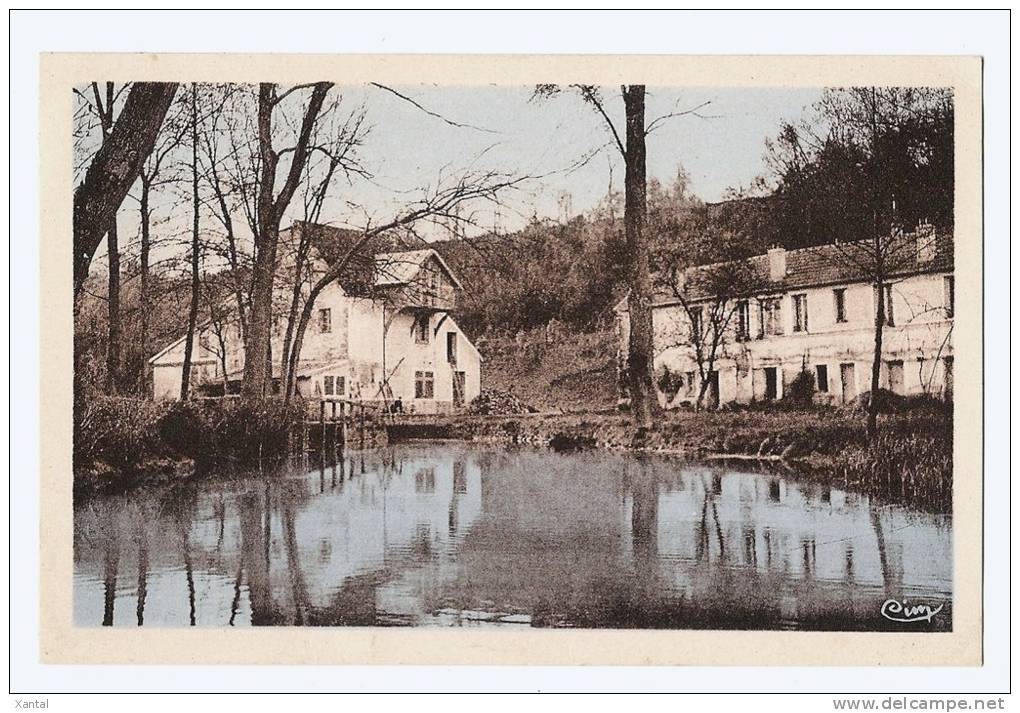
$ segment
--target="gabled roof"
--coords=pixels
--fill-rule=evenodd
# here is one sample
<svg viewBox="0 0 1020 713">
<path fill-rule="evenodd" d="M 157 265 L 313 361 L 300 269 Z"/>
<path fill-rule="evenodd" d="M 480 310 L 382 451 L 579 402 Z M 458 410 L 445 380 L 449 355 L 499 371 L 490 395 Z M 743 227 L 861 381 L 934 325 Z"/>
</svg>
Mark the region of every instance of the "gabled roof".
<svg viewBox="0 0 1020 713">
<path fill-rule="evenodd" d="M 376 272 L 375 285 L 379 287 L 397 286 L 413 282 L 429 259 L 434 258 L 457 288 L 463 287 L 460 282 L 438 252 L 431 248 L 408 251 L 382 253 L 375 255 L 375 268 Z"/>
<path fill-rule="evenodd" d="M 373 238 L 363 245 L 349 258 L 349 262 L 339 279 L 340 284 L 348 294 L 366 295 L 374 287 L 388 287 L 412 283 L 430 258 L 435 258 L 441 268 L 458 288 L 463 287 L 448 265 L 435 249 L 396 250 L 404 241 L 397 236 L 381 235 Z M 307 222 L 297 221 L 292 227 L 307 235 L 311 246 L 323 261 L 331 265 L 345 258 L 364 235 L 360 231 Z"/>
</svg>

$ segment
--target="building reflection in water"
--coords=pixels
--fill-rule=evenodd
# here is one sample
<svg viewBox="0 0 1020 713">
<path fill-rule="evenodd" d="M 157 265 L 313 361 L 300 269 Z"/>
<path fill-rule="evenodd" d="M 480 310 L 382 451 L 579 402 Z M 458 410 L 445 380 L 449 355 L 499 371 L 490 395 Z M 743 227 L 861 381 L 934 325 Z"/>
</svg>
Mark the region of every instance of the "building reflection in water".
<svg viewBox="0 0 1020 713">
<path fill-rule="evenodd" d="M 869 502 L 868 498 L 784 475 L 683 463 L 659 457 L 609 453 L 561 454 L 531 449 L 501 450 L 449 443 L 394 446 L 380 451 L 349 453 L 339 462 L 206 480 L 171 490 L 92 499 L 75 511 L 75 621 L 82 626 L 392 625 L 397 624 L 630 627 L 871 629 L 884 627 L 877 610 L 887 596 L 951 604 L 951 519 Z M 947 628 L 949 616 L 931 625 Z"/>
</svg>

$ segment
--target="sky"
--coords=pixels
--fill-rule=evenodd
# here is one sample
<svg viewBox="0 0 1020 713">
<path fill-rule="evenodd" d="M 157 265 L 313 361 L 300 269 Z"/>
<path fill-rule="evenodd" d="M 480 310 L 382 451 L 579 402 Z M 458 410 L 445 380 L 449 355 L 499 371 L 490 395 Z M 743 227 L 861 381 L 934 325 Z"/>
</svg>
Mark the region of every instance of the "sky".
<svg viewBox="0 0 1020 713">
<path fill-rule="evenodd" d="M 507 231 L 521 227 L 532 217 L 564 218 L 591 210 L 606 194 L 611 182 L 617 192 L 623 188 L 623 162 L 603 118 L 570 88 L 553 97 L 533 98 L 532 86 L 395 86 L 391 88 L 440 117 L 428 114 L 405 99 L 377 86 L 334 86 L 348 110 L 364 109 L 369 132 L 357 156 L 372 178 L 334 181 L 320 222 L 357 228 L 386 222 L 425 189 L 455 178 L 468 170 L 493 170 L 537 177 L 522 183 L 500 207 L 479 206 L 475 232 L 492 229 Z M 723 199 L 728 189 L 748 186 L 766 170 L 763 159 L 765 140 L 775 135 L 783 121 L 798 121 L 821 95 L 821 88 L 690 88 L 649 86 L 646 99 L 646 126 L 664 114 L 697 108 L 697 112 L 664 120 L 647 138 L 647 175 L 669 185 L 682 167 L 689 177 L 689 191 L 708 203 Z M 137 202 L 128 198 L 117 219 L 124 246 L 138 233 Z M 619 132 L 624 132 L 623 102 L 619 87 L 604 87 L 604 106 Z M 166 191 L 152 202 L 164 209 L 181 195 Z M 191 215 L 184 210 L 179 227 L 164 224 L 160 229 L 187 232 Z M 423 234 L 430 239 L 448 237 L 438 227 L 423 226 Z M 568 170 L 600 147 L 605 147 L 579 168 Z M 282 223 L 301 217 L 294 206 Z M 246 225 L 240 214 L 236 223 Z"/>
<path fill-rule="evenodd" d="M 602 118 L 572 90 L 550 98 L 532 99 L 532 88 L 489 86 L 456 88 L 427 86 L 394 88 L 447 119 L 483 129 L 453 127 L 423 113 L 403 99 L 374 88 L 348 90 L 352 102 L 364 102 L 372 128 L 363 156 L 381 185 L 405 189 L 433 183 L 441 169 L 477 165 L 545 177 L 529 184 L 529 190 L 516 203 L 517 212 L 533 212 L 540 216 L 559 217 L 559 196 L 568 192 L 573 214 L 591 209 L 607 192 L 612 167 L 614 189 L 622 190 L 623 164 L 618 151 L 610 145 L 577 171 L 564 172 L 595 149 L 613 140 Z M 765 138 L 775 136 L 782 121 L 799 119 L 822 92 L 817 89 L 676 88 L 649 87 L 646 103 L 646 125 L 659 116 L 700 106 L 698 116 L 691 114 L 664 120 L 647 139 L 647 176 L 671 184 L 681 165 L 691 178 L 690 190 L 708 203 L 722 199 L 728 189 L 748 185 L 765 170 L 763 159 Z M 624 131 L 623 104 L 618 87 L 604 89 L 604 104 L 619 132 Z M 365 189 L 373 205 L 385 203 L 384 193 Z"/>
</svg>

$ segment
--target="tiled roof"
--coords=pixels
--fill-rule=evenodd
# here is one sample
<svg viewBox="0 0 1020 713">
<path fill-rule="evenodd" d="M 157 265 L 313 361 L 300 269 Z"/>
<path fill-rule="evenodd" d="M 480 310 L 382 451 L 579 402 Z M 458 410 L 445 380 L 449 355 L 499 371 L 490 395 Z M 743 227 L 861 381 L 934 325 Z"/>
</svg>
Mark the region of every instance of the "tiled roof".
<svg viewBox="0 0 1020 713">
<path fill-rule="evenodd" d="M 786 276 L 776 281 L 770 280 L 768 255 L 756 255 L 747 260 L 749 282 L 754 286 L 751 291 L 760 293 L 777 292 L 836 284 L 869 281 L 867 267 L 870 263 L 866 246 L 862 242 L 824 245 L 785 251 Z M 918 245 L 931 245 L 931 238 L 911 234 L 895 242 L 896 251 L 889 250 L 890 277 L 935 272 L 952 272 L 954 264 L 954 242 L 952 234 L 941 234 L 934 237 L 934 254 L 927 260 L 920 260 Z M 712 293 L 705 288 L 711 277 L 723 263 L 688 268 L 685 272 L 686 293 L 691 299 L 708 298 Z M 666 302 L 676 300 L 675 294 L 667 284 L 656 288 L 656 302 Z"/>
</svg>

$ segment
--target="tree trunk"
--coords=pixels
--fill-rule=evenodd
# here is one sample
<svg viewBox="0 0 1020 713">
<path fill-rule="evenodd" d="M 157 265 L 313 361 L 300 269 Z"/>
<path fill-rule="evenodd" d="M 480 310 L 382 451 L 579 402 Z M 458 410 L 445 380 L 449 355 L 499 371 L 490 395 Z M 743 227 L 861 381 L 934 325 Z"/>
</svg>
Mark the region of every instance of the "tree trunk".
<svg viewBox="0 0 1020 713">
<path fill-rule="evenodd" d="M 123 108 L 107 139 L 100 148 L 89 167 L 82 183 L 75 189 L 73 207 L 74 293 L 76 298 L 88 274 L 90 262 L 131 186 L 138 177 L 143 163 L 153 148 L 158 132 L 177 88 L 177 83 L 138 82 L 132 86 Z"/>
<path fill-rule="evenodd" d="M 296 261 L 294 282 L 286 326 L 281 356 L 281 376 L 285 395 L 288 384 L 292 381 L 289 374 L 290 364 L 290 353 L 292 348 L 295 323 L 301 303 L 301 292 L 304 263 L 307 259 L 308 246 L 309 240 L 306 229 L 301 226 Z"/>
<path fill-rule="evenodd" d="M 871 378 L 871 391 L 868 404 L 867 423 L 867 435 L 872 439 L 877 433 L 877 418 L 879 406 L 878 389 L 879 389 L 884 327 L 886 320 L 884 285 L 883 280 L 878 280 L 876 287 L 877 292 L 874 339 L 874 351 Z"/>
<path fill-rule="evenodd" d="M 258 230 L 248 328 L 245 338 L 245 362 L 242 392 L 245 396 L 260 398 L 264 396 L 271 377 L 271 361 L 261 356 L 269 354 L 270 347 L 272 308 L 280 223 L 300 180 L 302 171 L 306 164 L 313 125 L 331 85 L 327 83 L 316 84 L 303 119 L 299 136 L 294 149 L 287 179 L 279 195 L 274 198 L 274 188 L 279 155 L 272 147 L 272 112 L 277 100 L 275 84 L 263 83 L 259 86 L 258 109 L 258 133 L 261 167 L 257 198 Z"/>
<path fill-rule="evenodd" d="M 148 393 L 148 387 L 149 315 L 150 311 L 149 296 L 149 264 L 151 244 L 150 239 L 150 214 L 149 203 L 150 183 L 143 177 L 141 185 L 140 208 L 140 234 L 141 238 L 140 253 L 140 290 L 141 324 L 140 331 L 141 373 L 137 390 L 144 395 Z"/>
<path fill-rule="evenodd" d="M 107 356 L 106 393 L 112 395 L 118 393 L 120 386 L 121 344 L 120 277 L 120 255 L 116 219 L 116 214 L 107 234 L 109 271 L 108 284 L 108 339 Z"/>
<path fill-rule="evenodd" d="M 653 344 L 651 302 L 651 285 L 647 239 L 644 233 L 646 218 L 645 92 L 644 85 L 624 86 L 623 92 L 626 114 L 625 195 L 625 210 L 624 219 L 628 258 L 630 329 L 627 364 L 630 381 L 631 408 L 636 425 L 645 428 L 653 427 L 660 411 L 653 383 Z"/>
<path fill-rule="evenodd" d="M 304 338 L 308 324 L 310 320 L 315 300 L 321 290 L 316 290 L 317 284 L 312 290 L 302 309 L 288 359 L 287 380 L 284 387 L 285 398 L 287 402 L 294 393 L 296 380 L 296 374 L 298 367 Z"/>
<path fill-rule="evenodd" d="M 189 314 L 188 328 L 185 341 L 185 351 L 182 372 L 181 399 L 185 400 L 189 397 L 190 383 L 190 375 L 195 332 L 197 323 L 198 307 L 200 292 L 199 269 L 199 205 L 197 142 L 197 85 L 192 83 L 192 187 L 193 209 L 193 227 L 191 253 L 191 302 Z"/>
</svg>

